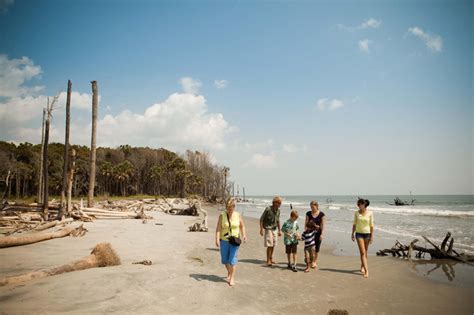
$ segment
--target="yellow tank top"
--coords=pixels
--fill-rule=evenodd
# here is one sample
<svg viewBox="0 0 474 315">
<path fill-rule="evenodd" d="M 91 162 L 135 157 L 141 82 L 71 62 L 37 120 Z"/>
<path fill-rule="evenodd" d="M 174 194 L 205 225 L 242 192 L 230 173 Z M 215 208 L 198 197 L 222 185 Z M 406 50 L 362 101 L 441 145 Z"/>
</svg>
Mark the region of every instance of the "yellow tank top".
<svg viewBox="0 0 474 315">
<path fill-rule="evenodd" d="M 232 234 L 229 233 L 229 222 L 227 218 L 227 213 L 228 212 L 224 211 L 221 214 L 221 224 L 220 239 L 223 240 L 227 241 L 228 239 L 223 236 L 227 233 L 232 236 L 239 237 L 240 225 L 240 214 L 234 211 L 231 218 L 230 217 L 230 221 L 232 225 Z"/>
<path fill-rule="evenodd" d="M 354 223 L 353 223 L 356 227 L 356 232 L 359 233 L 369 234 L 370 232 L 370 227 L 374 227 L 374 223 L 373 215 L 372 211 L 367 211 L 364 216 L 360 214 L 359 211 L 355 211 L 354 216 Z"/>
</svg>

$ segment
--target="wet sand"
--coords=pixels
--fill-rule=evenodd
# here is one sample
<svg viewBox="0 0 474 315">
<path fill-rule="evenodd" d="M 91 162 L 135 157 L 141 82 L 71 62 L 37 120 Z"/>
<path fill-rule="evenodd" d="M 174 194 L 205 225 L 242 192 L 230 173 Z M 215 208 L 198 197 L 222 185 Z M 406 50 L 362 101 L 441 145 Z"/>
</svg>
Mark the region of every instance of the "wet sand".
<svg viewBox="0 0 474 315">
<path fill-rule="evenodd" d="M 319 260 L 319 270 L 308 273 L 295 273 L 286 269 L 286 254 L 281 240 L 276 250 L 277 265 L 270 267 L 264 266 L 265 255 L 262 239 L 258 233 L 258 222 L 254 219 L 246 218 L 249 241 L 240 248 L 235 287 L 231 287 L 224 281 L 225 269 L 220 263 L 219 253 L 214 244 L 214 231 L 218 212 L 215 207 L 203 206 L 208 210 L 210 233 L 186 232 L 187 227 L 196 220 L 191 217 L 173 216 L 157 212 L 149 212 L 156 218 L 143 225 L 142 220 L 99 220 L 84 225 L 90 231 L 82 238 L 69 237 L 18 247 L 0 249 L 0 277 L 61 265 L 88 255 L 93 246 L 100 242 L 110 242 L 122 259 L 122 266 L 90 269 L 36 280 L 16 286 L 0 287 L 0 314 L 17 314 L 24 313 L 47 314 L 55 313 L 94 314 L 106 312 L 148 314 L 190 313 L 201 314 L 228 313 L 278 313 L 282 314 L 310 312 L 316 314 L 326 314 L 329 309 L 346 309 L 351 314 L 472 314 L 474 310 L 472 299 L 474 291 L 472 267 L 458 269 L 466 280 L 459 284 L 429 279 L 423 274 L 428 270 L 414 271 L 418 268 L 427 268 L 387 257 L 369 256 L 370 278 L 365 280 L 358 271 L 360 264 L 358 257 L 332 255 L 334 249 L 324 245 Z M 135 265 L 131 263 L 145 259 L 152 260 L 152 266 Z M 303 249 L 299 245 L 300 270 L 303 269 Z M 334 239 L 327 242 L 337 243 Z"/>
</svg>

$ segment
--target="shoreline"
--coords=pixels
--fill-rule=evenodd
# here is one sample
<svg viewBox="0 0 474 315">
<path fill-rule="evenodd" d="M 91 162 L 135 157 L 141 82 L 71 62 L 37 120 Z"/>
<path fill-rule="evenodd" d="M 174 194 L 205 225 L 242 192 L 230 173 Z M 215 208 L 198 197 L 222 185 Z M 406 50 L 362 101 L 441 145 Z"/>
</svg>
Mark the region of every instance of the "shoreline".
<svg viewBox="0 0 474 315">
<path fill-rule="evenodd" d="M 224 280 L 225 268 L 220 263 L 219 253 L 214 244 L 214 234 L 217 218 L 222 206 L 203 204 L 203 208 L 208 211 L 209 232 L 186 232 L 187 227 L 196 221 L 196 217 L 174 216 L 158 212 L 146 212 L 155 218 L 143 224 L 141 220 L 98 220 L 84 225 L 89 231 L 83 238 L 64 238 L 18 247 L 0 249 L 0 277 L 14 275 L 22 272 L 58 266 L 88 255 L 91 248 L 97 243 L 106 241 L 110 242 L 121 258 L 122 266 L 89 269 L 31 281 L 18 286 L 0 287 L 0 314 L 12 314 L 29 312 L 42 313 L 69 313 L 74 314 L 114 312 L 121 313 L 216 313 L 220 312 L 237 313 L 293 313 L 314 312 L 325 315 L 329 309 L 347 309 L 349 314 L 386 313 L 472 314 L 474 308 L 471 303 L 472 285 L 460 286 L 440 282 L 415 274 L 407 265 L 388 257 L 369 256 L 370 279 L 364 279 L 357 270 L 360 264 L 358 257 L 334 255 L 329 240 L 324 242 L 318 263 L 320 269 L 306 274 L 302 272 L 294 273 L 286 269 L 286 256 L 281 238 L 275 250 L 275 259 L 279 265 L 264 267 L 265 254 L 262 240 L 258 232 L 258 220 L 244 216 L 249 240 L 239 250 L 235 287 L 230 288 Z M 298 248 L 298 267 L 303 268 L 303 252 L 301 244 Z M 135 265 L 131 262 L 148 259 L 154 263 L 150 266 Z M 306 303 L 308 289 L 315 303 Z"/>
<path fill-rule="evenodd" d="M 434 259 L 414 259 L 408 260 L 390 256 L 380 257 L 375 255 L 376 251 L 385 246 L 392 247 L 396 239 L 384 237 L 384 241 L 380 241 L 376 236 L 374 243 L 369 248 L 369 258 L 386 259 L 399 264 L 412 272 L 417 276 L 434 282 L 463 287 L 470 287 L 474 288 L 474 275 L 470 275 L 474 271 L 474 267 L 458 262 L 452 260 Z M 328 236 L 323 241 L 321 247 L 321 251 L 324 255 L 328 255 L 342 258 L 349 257 L 359 259 L 357 245 L 350 240 L 350 232 L 332 231 L 327 231 Z M 244 217 L 245 222 L 249 221 L 258 226 L 259 219 L 252 217 Z M 300 258 L 304 258 L 304 254 L 301 242 L 298 249 Z M 283 237 L 281 237 L 280 242 L 283 242 Z M 285 221 L 281 219 L 281 224 Z M 430 270 L 434 268 L 438 266 L 435 270 Z M 283 245 L 281 250 L 284 251 Z"/>
</svg>

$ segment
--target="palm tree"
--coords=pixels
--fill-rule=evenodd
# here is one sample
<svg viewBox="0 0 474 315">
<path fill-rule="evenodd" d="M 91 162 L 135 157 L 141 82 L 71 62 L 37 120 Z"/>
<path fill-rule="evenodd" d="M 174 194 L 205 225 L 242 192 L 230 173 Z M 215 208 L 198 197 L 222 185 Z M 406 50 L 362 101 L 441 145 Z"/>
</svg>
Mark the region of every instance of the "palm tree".
<svg viewBox="0 0 474 315">
<path fill-rule="evenodd" d="M 120 189 L 122 194 L 122 196 L 126 196 L 128 179 L 129 180 L 133 173 L 134 169 L 133 165 L 127 160 L 124 161 L 116 165 L 114 169 L 115 177 L 119 184 Z"/>
<path fill-rule="evenodd" d="M 160 180 L 163 174 L 163 167 L 157 164 L 150 168 L 149 177 L 152 179 L 153 183 L 153 191 L 154 189 L 155 198 L 157 198 L 157 195 L 160 194 Z M 158 186 L 158 191 L 157 189 Z"/>
</svg>

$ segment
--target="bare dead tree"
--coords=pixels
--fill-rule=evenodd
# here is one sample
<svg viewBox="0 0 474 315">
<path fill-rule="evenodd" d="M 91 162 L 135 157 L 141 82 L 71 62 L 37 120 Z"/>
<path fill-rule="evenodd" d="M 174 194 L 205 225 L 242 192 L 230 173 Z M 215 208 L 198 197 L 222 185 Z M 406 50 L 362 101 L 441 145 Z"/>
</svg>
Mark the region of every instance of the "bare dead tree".
<svg viewBox="0 0 474 315">
<path fill-rule="evenodd" d="M 65 139 L 63 169 L 63 179 L 61 193 L 61 203 L 60 208 L 58 212 L 58 218 L 60 221 L 64 214 L 64 210 L 66 207 L 67 202 L 66 201 L 66 194 L 68 183 L 68 177 L 67 175 L 69 167 L 69 147 L 70 125 L 70 108 L 72 84 L 71 80 L 68 80 L 67 96 L 66 105 L 66 111 L 65 134 Z"/>
<path fill-rule="evenodd" d="M 43 149 L 43 210 L 43 216 L 46 221 L 48 218 L 48 210 L 49 198 L 48 183 L 49 179 L 48 170 L 48 154 L 49 132 L 52 115 L 52 112 L 54 108 L 54 104 L 58 101 L 59 95 L 57 95 L 52 98 L 51 103 L 48 96 L 47 112 L 45 124 L 45 131 Z"/>
<path fill-rule="evenodd" d="M 46 117 L 46 108 L 43 108 L 42 130 L 41 141 L 41 145 L 40 166 L 39 176 L 38 193 L 37 200 L 38 204 L 42 203 L 43 193 L 43 162 L 44 142 L 45 123 Z"/>
<path fill-rule="evenodd" d="M 97 81 L 91 81 L 92 87 L 92 122 L 91 141 L 90 164 L 89 188 L 88 191 L 88 207 L 93 207 L 94 203 L 94 193 L 96 166 L 96 143 L 97 123 L 98 101 L 98 94 Z"/>
<path fill-rule="evenodd" d="M 71 151 L 71 162 L 70 167 L 68 171 L 68 177 L 67 196 L 67 213 L 70 214 L 72 209 L 72 204 L 71 200 L 72 196 L 72 188 L 74 175 L 75 169 L 76 152 L 73 148 Z"/>
</svg>

